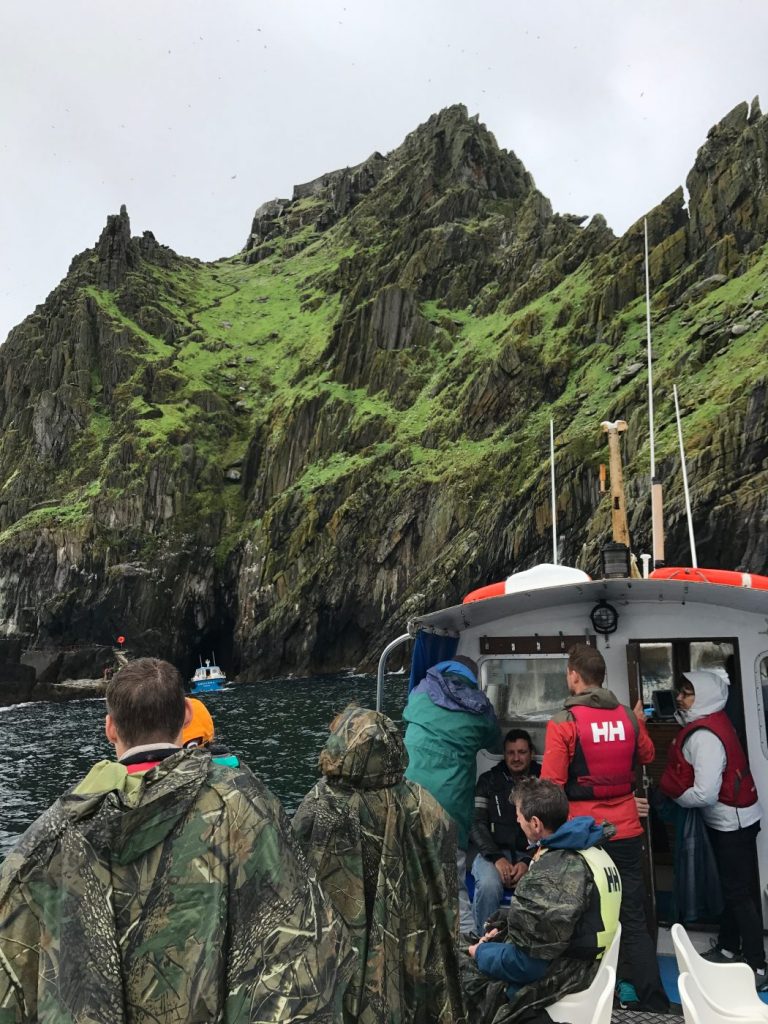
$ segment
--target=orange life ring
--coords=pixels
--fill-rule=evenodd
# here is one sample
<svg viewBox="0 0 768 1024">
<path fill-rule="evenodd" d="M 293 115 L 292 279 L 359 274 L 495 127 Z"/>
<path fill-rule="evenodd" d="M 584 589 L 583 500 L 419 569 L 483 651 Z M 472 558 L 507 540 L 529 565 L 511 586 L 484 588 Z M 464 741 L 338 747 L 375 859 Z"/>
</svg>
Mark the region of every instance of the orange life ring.
<svg viewBox="0 0 768 1024">
<path fill-rule="evenodd" d="M 502 581 L 496 583 L 490 584 L 472 591 L 464 597 L 462 603 L 468 603 L 493 597 L 502 596 L 506 593 L 506 581 Z"/>
<path fill-rule="evenodd" d="M 686 567 L 663 567 L 652 571 L 649 577 L 653 579 L 682 580 L 692 582 L 711 583 L 720 585 L 764 590 L 768 590 L 768 577 L 760 575 L 728 570 Z"/>
</svg>

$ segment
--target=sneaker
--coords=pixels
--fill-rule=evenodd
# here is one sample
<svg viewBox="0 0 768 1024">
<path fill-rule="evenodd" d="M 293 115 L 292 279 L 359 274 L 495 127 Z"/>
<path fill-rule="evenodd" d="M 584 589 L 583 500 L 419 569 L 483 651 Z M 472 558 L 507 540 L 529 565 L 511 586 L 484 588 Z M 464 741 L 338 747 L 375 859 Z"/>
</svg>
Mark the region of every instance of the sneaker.
<svg viewBox="0 0 768 1024">
<path fill-rule="evenodd" d="M 757 969 L 753 969 L 755 977 L 756 991 L 759 993 L 763 993 L 768 992 L 768 971 L 765 967 Z"/>
<path fill-rule="evenodd" d="M 736 963 L 741 961 L 741 957 L 740 953 L 727 950 L 715 944 L 707 952 L 702 954 L 702 958 L 710 962 L 720 964 Z"/>
<path fill-rule="evenodd" d="M 640 1010 L 640 1003 L 637 992 L 633 984 L 625 980 L 618 980 L 615 992 L 619 1004 L 619 1008 L 625 1010 Z"/>
</svg>

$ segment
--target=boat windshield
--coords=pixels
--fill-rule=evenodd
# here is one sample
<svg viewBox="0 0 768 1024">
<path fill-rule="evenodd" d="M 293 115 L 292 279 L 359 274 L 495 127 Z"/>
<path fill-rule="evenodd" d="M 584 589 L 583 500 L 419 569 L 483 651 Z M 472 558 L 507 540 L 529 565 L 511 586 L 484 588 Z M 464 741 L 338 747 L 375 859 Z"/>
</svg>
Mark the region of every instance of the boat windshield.
<svg viewBox="0 0 768 1024">
<path fill-rule="evenodd" d="M 513 728 L 523 728 L 529 732 L 537 751 L 543 751 L 546 725 L 550 718 L 561 709 L 568 694 L 566 679 L 567 654 L 515 656 L 484 659 L 481 666 L 481 685 L 494 707 L 503 732 Z"/>
</svg>

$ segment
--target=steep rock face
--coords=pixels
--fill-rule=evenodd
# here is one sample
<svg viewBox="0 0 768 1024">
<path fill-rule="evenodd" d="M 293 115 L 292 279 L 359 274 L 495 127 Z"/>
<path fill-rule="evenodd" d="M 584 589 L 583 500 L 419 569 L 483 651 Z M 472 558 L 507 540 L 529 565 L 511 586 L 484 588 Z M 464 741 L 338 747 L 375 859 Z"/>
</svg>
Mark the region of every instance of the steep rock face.
<svg viewBox="0 0 768 1024">
<path fill-rule="evenodd" d="M 148 233 L 133 239 L 126 210 L 110 218 L 95 247 L 74 258 L 68 276 L 0 349 L 0 631 L 31 648 L 0 700 L 36 690 L 25 670 L 36 666 L 40 687 L 55 687 L 63 669 L 54 653 L 62 644 L 95 652 L 67 662 L 70 671 L 99 672 L 104 649 L 123 633 L 133 653 L 172 656 L 184 670 L 210 651 L 242 678 L 370 665 L 411 614 L 457 601 L 469 589 L 550 556 L 547 438 L 550 415 L 557 433 L 561 558 L 593 568 L 610 516 L 597 490 L 597 465 L 604 457 L 600 420 L 625 417 L 628 500 L 636 549 L 648 546 L 643 218 L 618 239 L 602 219 L 555 213 L 515 154 L 500 149 L 486 128 L 458 105 L 429 118 L 395 150 L 296 187 L 292 196 L 259 207 L 243 253 L 210 265 L 179 257 Z M 768 124 L 756 105 L 738 107 L 711 131 L 688 178 L 689 203 L 679 188 L 647 214 L 657 390 L 657 457 L 668 495 L 668 559 L 688 561 L 669 382 L 680 383 L 700 562 L 765 571 L 768 335 L 765 158 Z"/>
<path fill-rule="evenodd" d="M 768 119 L 760 111 L 759 102 L 755 98 L 750 109 L 745 102 L 736 107 L 708 133 L 707 141 L 701 148 L 686 183 L 690 194 L 690 231 L 691 249 L 694 256 L 703 255 L 711 246 L 713 241 L 732 235 L 739 251 L 752 251 L 764 244 L 768 238 Z"/>
</svg>

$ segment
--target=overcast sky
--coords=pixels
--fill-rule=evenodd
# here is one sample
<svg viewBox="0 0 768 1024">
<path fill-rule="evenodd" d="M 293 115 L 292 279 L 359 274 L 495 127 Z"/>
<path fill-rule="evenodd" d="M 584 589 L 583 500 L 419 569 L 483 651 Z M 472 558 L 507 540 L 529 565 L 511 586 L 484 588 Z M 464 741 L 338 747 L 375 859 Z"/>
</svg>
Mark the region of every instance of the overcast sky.
<svg viewBox="0 0 768 1024">
<path fill-rule="evenodd" d="M 768 109 L 768 3 L 761 0 L 374 0 L 4 0 L 0 5 L 0 87 L 2 186 L 0 197 L 0 339 L 60 282 L 72 256 L 95 243 L 107 216 L 126 203 L 135 235 L 147 229 L 180 253 L 208 260 L 235 253 L 244 243 L 255 207 L 274 196 L 290 196 L 294 184 L 398 146 L 407 133 L 443 106 L 461 101 L 493 131 L 500 145 L 517 152 L 557 211 L 604 215 L 619 234 L 682 182 L 709 127 L 738 103 L 762 92 Z"/>
</svg>

